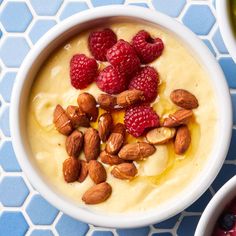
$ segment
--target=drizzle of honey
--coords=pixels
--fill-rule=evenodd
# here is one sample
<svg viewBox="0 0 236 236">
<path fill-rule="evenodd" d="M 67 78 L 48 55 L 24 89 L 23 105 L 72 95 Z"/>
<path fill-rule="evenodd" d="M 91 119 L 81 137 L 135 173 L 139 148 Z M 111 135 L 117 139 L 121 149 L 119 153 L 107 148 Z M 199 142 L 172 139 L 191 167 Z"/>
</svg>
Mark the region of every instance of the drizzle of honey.
<svg viewBox="0 0 236 236">
<path fill-rule="evenodd" d="M 168 155 L 168 160 L 166 168 L 160 175 L 152 176 L 139 176 L 129 183 L 134 184 L 138 181 L 147 181 L 155 185 L 158 185 L 166 181 L 172 169 L 177 167 L 180 163 L 186 159 L 190 159 L 194 157 L 195 153 L 198 148 L 200 137 L 201 136 L 199 123 L 198 124 L 193 117 L 189 122 L 188 125 L 191 135 L 191 143 L 187 151 L 183 155 L 179 155 L 175 154 L 173 141 L 167 143 Z M 158 90 L 160 94 L 156 102 L 152 104 L 153 109 L 158 113 L 160 117 L 166 116 L 171 113 L 174 113 L 177 109 L 175 105 L 170 101 L 169 96 L 165 96 L 162 92 L 165 88 L 165 84 L 163 82 Z M 120 123 L 124 123 L 124 117 L 125 113 L 122 109 L 117 111 L 112 111 L 111 114 L 113 118 L 114 124 Z M 125 139 L 125 143 L 132 143 L 140 141 L 145 141 L 145 137 L 136 138 L 129 134 L 127 134 Z M 92 122 L 91 125 L 94 128 L 98 129 L 98 122 Z M 99 108 L 99 116 L 107 111 Z M 102 143 L 102 151 L 105 147 L 105 143 Z"/>
</svg>

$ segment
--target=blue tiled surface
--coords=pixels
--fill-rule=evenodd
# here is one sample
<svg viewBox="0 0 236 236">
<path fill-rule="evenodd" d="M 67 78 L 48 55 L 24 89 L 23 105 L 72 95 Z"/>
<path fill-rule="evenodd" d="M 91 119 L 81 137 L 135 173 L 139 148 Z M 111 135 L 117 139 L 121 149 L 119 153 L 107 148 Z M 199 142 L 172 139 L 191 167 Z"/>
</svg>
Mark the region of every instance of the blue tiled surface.
<svg viewBox="0 0 236 236">
<path fill-rule="evenodd" d="M 2 180 L 0 183 L 0 200 L 3 205 L 9 207 L 18 207 L 22 205 L 29 193 L 29 191 L 22 177 L 18 177 L 10 176 L 2 179 Z"/>
<path fill-rule="evenodd" d="M 37 15 L 44 16 L 52 16 L 56 14 L 61 5 L 63 1 L 64 0 L 49 0 L 51 1 L 45 0 L 30 0 L 30 2 L 33 8 Z"/>
<path fill-rule="evenodd" d="M 58 213 L 58 210 L 51 205 L 38 194 L 33 196 L 29 204 L 26 209 L 27 214 L 29 215 L 31 219 L 34 224 L 39 225 L 43 224 L 48 225 L 52 224 L 54 220 Z"/>
<path fill-rule="evenodd" d="M 215 45 L 220 53 L 224 54 L 228 53 L 228 51 L 224 43 L 220 32 L 218 28 L 217 30 L 214 34 L 212 40 Z"/>
<path fill-rule="evenodd" d="M 198 216 L 185 216 L 181 222 L 179 227 L 177 231 L 178 236 L 182 236 L 193 235 L 200 217 Z M 188 226 L 191 225 L 191 227 Z"/>
<path fill-rule="evenodd" d="M 143 228 L 129 229 L 117 229 L 117 232 L 119 236 L 134 236 L 132 235 L 139 236 L 148 235 L 148 234 L 150 230 L 150 228 L 148 227 L 141 227 Z"/>
<path fill-rule="evenodd" d="M 29 226 L 21 212 L 15 212 L 5 211 L 1 213 L 0 218 L 0 231 L 2 236 L 6 235 L 9 236 L 24 236 L 27 231 L 29 227 Z"/>
<path fill-rule="evenodd" d="M 0 56 L 4 64 L 8 67 L 19 67 L 30 49 L 28 44 L 25 38 L 23 37 L 16 37 L 10 36 L 4 41 L 0 48 Z"/>
<path fill-rule="evenodd" d="M 153 9 L 164 13 L 181 21 L 191 30 L 201 36 L 202 40 L 218 60 L 226 76 L 230 88 L 236 89 L 236 65 L 231 58 L 223 42 L 215 17 L 214 1 L 158 0 L 145 0 L 141 1 L 131 0 L 70 0 L 66 1 L 60 0 L 22 0 L 18 1 L 14 0 L 4 0 L 0 7 L 0 66 L 1 70 L 0 75 L 0 199 L 3 209 L 0 215 L 0 236 L 23 236 L 26 234 L 32 236 L 50 236 L 54 235 L 65 236 L 82 236 L 88 234 L 94 236 L 110 236 L 114 235 L 125 236 L 145 236 L 149 235 L 156 236 L 193 236 L 199 216 L 212 196 L 211 190 L 207 190 L 199 200 L 180 214 L 160 223 L 138 229 L 106 229 L 88 225 L 61 213 L 47 202 L 40 195 L 33 193 L 29 194 L 29 190 L 25 183 L 27 178 L 22 173 L 12 148 L 9 126 L 9 108 L 11 100 L 14 99 L 14 95 L 11 97 L 12 88 L 14 84 L 16 74 L 20 65 L 32 46 L 52 27 L 60 21 L 76 13 L 84 10 L 90 7 L 96 7 L 105 5 L 116 4 L 138 5 L 139 6 Z M 234 129 L 230 147 L 226 162 L 216 179 L 212 185 L 212 190 L 216 191 L 229 179 L 235 174 L 236 156 L 236 129 Z M 231 90 L 234 112 L 234 124 L 236 124 L 236 93 Z M 12 206 L 16 210 L 12 212 Z"/>
<path fill-rule="evenodd" d="M 9 1 L 6 5 L 2 11 L 0 15 L 0 20 L 6 31 L 11 32 L 24 32 L 33 18 L 31 13 L 27 5 L 23 2 L 13 2 Z"/>
<path fill-rule="evenodd" d="M 86 2 L 68 2 L 62 12 L 60 16 L 61 21 L 62 20 L 78 12 L 88 9 L 88 6 Z"/>
<path fill-rule="evenodd" d="M 93 232 L 92 236 L 113 236 L 114 234 L 112 232 L 108 231 L 96 231 L 94 232 Z"/>
<path fill-rule="evenodd" d="M 77 235 L 79 231 L 81 236 L 86 234 L 89 229 L 88 225 L 84 223 L 78 221 L 64 214 L 63 214 L 59 221 L 58 222 L 56 226 L 56 229 L 59 234 L 59 235 L 76 236 L 78 236 Z"/>
<path fill-rule="evenodd" d="M 47 230 L 35 230 L 29 235 L 32 236 L 54 236 L 52 232 L 53 231 Z"/>
<path fill-rule="evenodd" d="M 29 33 L 29 36 L 32 42 L 35 43 L 42 37 L 40 36 L 42 36 L 51 28 L 55 25 L 56 25 L 56 21 L 54 20 L 37 20 L 39 21 L 35 22 Z"/>
<path fill-rule="evenodd" d="M 188 10 L 185 14 L 183 18 L 183 23 L 194 32 L 197 34 L 202 35 L 207 35 L 210 31 L 212 27 L 215 22 L 215 18 L 210 8 L 206 5 L 191 5 Z"/>
<path fill-rule="evenodd" d="M 166 14 L 172 17 L 177 17 L 181 12 L 186 3 L 186 0 L 164 0 L 166 1 L 160 0 L 153 0 L 152 2 L 154 7 L 156 10 Z"/>
<path fill-rule="evenodd" d="M 10 172 L 16 172 L 21 171 L 21 169 L 16 159 L 16 158 L 15 154 L 13 150 L 12 143 L 10 141 L 6 141 L 2 143 L 0 147 L 0 164 L 5 171 Z"/>
<path fill-rule="evenodd" d="M 165 221 L 154 225 L 155 228 L 159 228 L 172 229 L 174 227 L 178 220 L 180 216 L 179 214 Z"/>
<path fill-rule="evenodd" d="M 16 74 L 15 72 L 9 72 L 7 73 L 1 78 L 0 83 L 0 93 L 5 101 L 8 102 L 10 102 L 11 94 L 13 86 L 15 80 Z"/>
</svg>

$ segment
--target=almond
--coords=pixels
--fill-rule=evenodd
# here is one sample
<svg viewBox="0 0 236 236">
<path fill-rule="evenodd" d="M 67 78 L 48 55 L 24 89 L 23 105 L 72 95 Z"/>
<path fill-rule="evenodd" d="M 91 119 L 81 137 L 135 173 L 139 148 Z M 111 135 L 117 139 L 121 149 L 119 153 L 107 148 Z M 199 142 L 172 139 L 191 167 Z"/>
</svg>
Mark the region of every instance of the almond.
<svg viewBox="0 0 236 236">
<path fill-rule="evenodd" d="M 138 143 L 125 144 L 127 145 L 123 146 L 119 152 L 118 156 L 122 159 L 125 160 L 141 160 L 153 154 L 155 151 L 156 150 L 154 146 L 148 143 L 144 142 L 136 142 Z"/>
<path fill-rule="evenodd" d="M 143 94 L 143 92 L 139 90 L 134 89 L 132 90 L 127 90 L 121 93 L 117 96 L 117 104 L 122 107 L 125 108 L 132 105 L 137 103 L 143 100 L 144 99 Z"/>
<path fill-rule="evenodd" d="M 77 128 L 81 126 L 82 127 L 89 127 L 90 125 L 90 123 L 89 119 L 86 114 L 82 112 L 79 108 L 80 107 L 74 106 L 68 106 L 66 110 L 66 112 L 71 121 L 74 128 Z"/>
<path fill-rule="evenodd" d="M 72 157 L 70 157 L 64 161 L 63 164 L 63 173 L 65 181 L 68 182 L 68 183 L 77 181 L 78 177 L 79 177 L 80 169 L 80 163 L 77 158 Z"/>
<path fill-rule="evenodd" d="M 113 121 L 112 117 L 110 113 L 105 113 L 101 115 L 98 120 L 98 132 L 101 140 L 104 142 L 108 139 L 109 135 L 110 134 L 113 123 Z"/>
<path fill-rule="evenodd" d="M 94 97 L 91 94 L 87 93 L 83 93 L 78 96 L 77 100 L 79 107 L 81 110 L 83 112 L 87 114 L 91 120 L 92 121 L 96 121 L 96 120 L 98 116 L 98 108 L 96 106 L 96 101 Z"/>
<path fill-rule="evenodd" d="M 72 123 L 65 111 L 62 107 L 61 105 L 57 105 L 54 111 L 53 117 L 53 121 L 55 125 L 57 130 L 62 134 L 65 135 L 69 135 L 73 130 Z"/>
<path fill-rule="evenodd" d="M 137 175 L 137 170 L 136 166 L 132 163 L 124 163 L 120 164 L 116 166 L 115 166 L 111 172 L 111 174 L 115 177 L 119 179 L 126 180 L 130 180 L 135 177 L 136 173 Z"/>
<path fill-rule="evenodd" d="M 84 138 L 84 152 L 86 160 L 88 161 L 97 159 L 100 153 L 100 140 L 98 132 L 93 128 L 89 128 L 85 131 Z"/>
<path fill-rule="evenodd" d="M 98 184 L 106 181 L 107 176 L 106 171 L 103 165 L 99 162 L 95 160 L 91 160 L 89 163 L 88 168 L 88 173 L 90 177 L 94 182 L 96 184 Z"/>
<path fill-rule="evenodd" d="M 198 107 L 198 101 L 196 97 L 191 93 L 186 90 L 182 89 L 175 89 L 177 90 L 172 91 L 170 95 L 170 97 L 173 103 L 176 104 L 176 105 L 186 109 L 193 109 Z"/>
<path fill-rule="evenodd" d="M 78 180 L 81 184 L 86 178 L 88 174 L 88 163 L 87 165 L 86 161 L 82 160 L 80 162 L 81 168 L 80 173 L 78 179 Z"/>
<path fill-rule="evenodd" d="M 179 126 L 183 124 L 186 124 L 193 115 L 193 114 L 192 110 L 189 110 L 181 109 L 177 111 L 173 114 L 170 114 L 169 117 L 164 119 L 163 126 L 166 127 L 175 127 Z"/>
<path fill-rule="evenodd" d="M 119 123 L 117 123 L 114 128 L 113 132 L 112 133 L 108 139 L 105 150 L 110 154 L 117 154 L 122 146 L 124 142 L 125 138 L 125 126 L 123 124 Z"/>
<path fill-rule="evenodd" d="M 176 136 L 174 144 L 174 149 L 176 154 L 180 154 L 178 155 L 184 154 L 184 152 L 188 149 L 191 142 L 191 137 L 190 132 L 187 126 L 186 125 L 182 125 L 177 129 Z"/>
<path fill-rule="evenodd" d="M 162 144 L 167 143 L 170 139 L 174 137 L 176 131 L 175 128 L 160 127 L 151 130 L 146 134 L 146 138 L 149 143 L 154 144 Z"/>
<path fill-rule="evenodd" d="M 78 157 L 82 149 L 83 145 L 83 133 L 77 130 L 75 130 L 67 137 L 65 145 L 66 146 L 66 150 L 69 156 Z"/>
<path fill-rule="evenodd" d="M 92 187 L 86 191 L 82 197 L 82 200 L 87 204 L 98 204 L 102 202 L 103 202 L 109 198 L 112 192 L 112 189 L 109 183 L 104 182 L 102 183 L 101 183 Z"/>
<path fill-rule="evenodd" d="M 115 165 L 120 164 L 124 162 L 124 160 L 123 160 L 116 155 L 114 155 L 110 154 L 105 151 L 102 151 L 100 155 L 101 161 L 102 162 L 106 164 L 113 165 Z"/>
<path fill-rule="evenodd" d="M 100 94 L 98 97 L 98 103 L 102 109 L 109 110 L 107 111 L 114 109 L 116 108 L 114 107 L 118 104 L 117 103 L 116 97 L 113 96 L 108 94 Z"/>
</svg>

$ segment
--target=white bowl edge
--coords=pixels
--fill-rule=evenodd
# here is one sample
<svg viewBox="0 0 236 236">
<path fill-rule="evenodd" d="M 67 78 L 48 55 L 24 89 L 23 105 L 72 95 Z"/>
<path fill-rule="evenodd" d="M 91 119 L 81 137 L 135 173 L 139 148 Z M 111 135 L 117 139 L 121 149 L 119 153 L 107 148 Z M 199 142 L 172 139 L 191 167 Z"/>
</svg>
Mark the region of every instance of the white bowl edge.
<svg viewBox="0 0 236 236">
<path fill-rule="evenodd" d="M 229 15 L 230 13 L 228 3 L 229 5 L 229 0 L 217 0 L 216 3 L 216 9 L 217 17 L 221 34 L 224 42 L 227 48 L 235 63 L 236 63 L 236 39 L 233 32 L 232 28 L 236 26 L 233 26 L 231 22 L 231 18 Z"/>
<path fill-rule="evenodd" d="M 19 71 L 13 93 L 14 97 L 10 111 L 10 123 L 13 146 L 20 164 L 29 179 L 40 193 L 52 204 L 66 213 L 77 219 L 93 224 L 106 227 L 114 227 L 125 228 L 138 227 L 158 222 L 174 215 L 180 212 L 196 200 L 209 186 L 218 173 L 222 165 L 227 152 L 230 141 L 232 124 L 232 111 L 230 97 L 228 92 L 228 88 L 221 69 L 210 52 L 202 42 L 191 32 L 179 23 L 168 17 L 162 14 L 138 7 L 130 6 L 106 6 L 85 11 L 69 18 L 53 28 L 37 43 L 27 56 Z M 206 164 L 205 170 L 209 169 L 203 178 L 195 181 L 191 185 L 196 184 L 195 192 L 190 189 L 189 194 L 183 197 L 179 203 L 176 198 L 173 203 L 166 206 L 166 209 L 158 212 L 145 212 L 145 214 L 131 217 L 127 216 L 112 216 L 99 214 L 80 208 L 75 209 L 75 205 L 65 200 L 50 189 L 48 185 L 37 175 L 35 170 L 28 160 L 26 151 L 21 141 L 20 124 L 19 120 L 21 91 L 26 76 L 30 66 L 43 48 L 51 41 L 67 29 L 77 24 L 102 17 L 111 17 L 114 16 L 125 16 L 138 18 L 164 26 L 180 37 L 185 44 L 193 50 L 198 56 L 208 69 L 208 72 L 213 79 L 213 75 L 218 77 L 215 87 L 217 91 L 221 96 L 219 102 L 219 109 L 225 112 L 221 115 L 221 119 L 219 130 L 221 134 L 218 138 L 218 145 L 222 146 L 217 152 L 220 161 Z M 219 92 L 224 90 L 224 96 Z M 188 43 L 185 39 L 188 38 Z"/>
<path fill-rule="evenodd" d="M 225 184 L 218 191 L 211 200 L 205 209 L 201 217 L 195 232 L 195 236 L 209 236 L 215 225 L 218 218 L 227 204 L 235 197 L 236 197 L 236 176 L 234 176 Z"/>
</svg>

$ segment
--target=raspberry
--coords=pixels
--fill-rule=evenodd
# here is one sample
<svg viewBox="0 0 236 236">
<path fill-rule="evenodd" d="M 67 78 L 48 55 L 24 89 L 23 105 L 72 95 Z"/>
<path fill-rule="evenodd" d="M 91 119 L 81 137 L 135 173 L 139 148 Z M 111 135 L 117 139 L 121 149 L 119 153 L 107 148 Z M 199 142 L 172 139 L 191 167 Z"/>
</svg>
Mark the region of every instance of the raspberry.
<svg viewBox="0 0 236 236">
<path fill-rule="evenodd" d="M 132 107 L 126 110 L 124 121 L 126 127 L 129 133 L 135 137 L 138 137 L 142 135 L 146 131 L 151 128 L 158 127 L 159 125 L 159 117 L 154 111 L 152 108 L 146 105 L 142 105 L 138 106 Z"/>
<path fill-rule="evenodd" d="M 117 69 L 110 65 L 101 71 L 101 72 L 96 80 L 97 86 L 103 91 L 110 94 L 117 94 L 125 90 L 127 86 L 126 79 L 124 75 L 120 73 Z"/>
<path fill-rule="evenodd" d="M 89 49 L 96 60 L 105 61 L 106 61 L 106 56 L 107 50 L 113 46 L 117 41 L 117 37 L 116 35 L 111 29 L 107 28 L 100 31 L 95 31 L 90 33 L 88 40 Z"/>
<path fill-rule="evenodd" d="M 131 74 L 139 68 L 140 64 L 140 62 L 138 56 L 137 56 L 135 51 L 131 45 L 127 42 L 121 39 L 112 47 L 107 51 L 106 57 L 107 59 L 110 63 L 112 65 L 120 71 L 120 72 L 126 74 L 124 75 L 129 75 Z"/>
<path fill-rule="evenodd" d="M 159 81 L 159 77 L 157 72 L 154 68 L 149 66 L 145 66 L 140 69 L 131 80 L 129 85 L 129 89 L 135 89 L 140 90 L 144 92 L 144 101 L 147 102 L 153 102 L 157 96 L 157 92 Z"/>
<path fill-rule="evenodd" d="M 132 41 L 132 45 L 136 52 L 141 62 L 141 63 L 145 64 L 149 63 L 153 61 L 161 55 L 164 48 L 164 46 L 163 41 L 159 38 L 157 38 L 153 39 L 147 31 L 141 30 L 133 37 Z"/>
<path fill-rule="evenodd" d="M 72 86 L 76 88 L 77 89 L 83 89 L 87 87 L 90 83 L 92 83 L 97 74 L 98 65 L 97 64 L 95 59 L 89 58 L 83 54 L 77 54 L 73 56 L 70 62 L 70 77 Z"/>
</svg>

